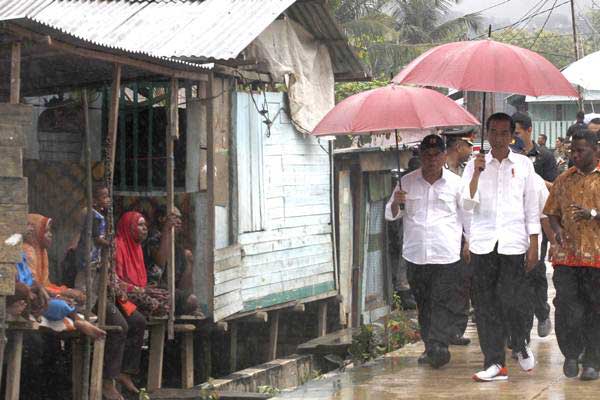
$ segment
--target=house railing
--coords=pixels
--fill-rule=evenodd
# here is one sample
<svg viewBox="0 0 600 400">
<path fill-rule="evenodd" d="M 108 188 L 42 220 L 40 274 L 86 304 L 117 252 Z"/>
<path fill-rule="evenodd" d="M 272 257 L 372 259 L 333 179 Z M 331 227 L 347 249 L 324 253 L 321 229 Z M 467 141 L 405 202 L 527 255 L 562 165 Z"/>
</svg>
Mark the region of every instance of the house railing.
<svg viewBox="0 0 600 400">
<path fill-rule="evenodd" d="M 566 137 L 566 133 L 568 129 L 573 123 L 573 121 L 532 121 L 533 132 L 533 136 L 535 141 L 540 134 L 545 134 L 548 138 L 547 143 L 547 147 L 552 149 L 554 148 L 557 137 Z"/>
</svg>

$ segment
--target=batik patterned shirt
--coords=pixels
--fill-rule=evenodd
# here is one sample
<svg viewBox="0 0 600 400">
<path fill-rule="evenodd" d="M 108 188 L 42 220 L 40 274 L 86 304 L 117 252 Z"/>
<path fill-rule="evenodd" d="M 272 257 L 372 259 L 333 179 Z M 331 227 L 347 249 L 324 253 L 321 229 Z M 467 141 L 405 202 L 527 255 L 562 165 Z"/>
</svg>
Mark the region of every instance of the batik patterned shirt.
<svg viewBox="0 0 600 400">
<path fill-rule="evenodd" d="M 574 167 L 571 168 L 559 176 L 554 183 L 544 209 L 544 214 L 559 217 L 562 228 L 562 239 L 563 245 L 558 248 L 552 259 L 553 265 L 580 267 L 591 267 L 600 268 L 600 220 L 585 220 L 576 222 L 569 208 L 573 203 L 587 209 L 600 209 L 600 164 L 594 171 L 588 174 L 584 174 Z"/>
</svg>

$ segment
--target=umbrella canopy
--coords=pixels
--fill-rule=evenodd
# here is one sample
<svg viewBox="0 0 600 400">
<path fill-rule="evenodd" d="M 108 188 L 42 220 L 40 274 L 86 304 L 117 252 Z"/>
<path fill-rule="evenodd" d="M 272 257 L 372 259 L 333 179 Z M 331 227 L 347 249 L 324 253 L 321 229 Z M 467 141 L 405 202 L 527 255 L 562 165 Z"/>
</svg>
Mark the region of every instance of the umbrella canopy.
<svg viewBox="0 0 600 400">
<path fill-rule="evenodd" d="M 471 114 L 447 97 L 436 91 L 422 88 L 401 86 L 392 84 L 387 86 L 362 92 L 349 97 L 336 105 L 319 123 L 312 133 L 318 136 L 325 135 L 354 133 L 359 134 L 396 130 L 425 129 L 441 127 L 479 125 L 479 121 Z"/>
<path fill-rule="evenodd" d="M 600 75 L 598 71 L 600 67 L 600 51 L 597 51 L 571 64 L 563 70 L 563 74 L 570 83 L 578 85 L 588 90 L 600 90 Z"/>
<path fill-rule="evenodd" d="M 512 93 L 535 96 L 550 95 L 560 95 L 577 97 L 578 93 L 556 67 L 543 57 L 533 51 L 487 39 L 485 40 L 457 42 L 445 44 L 431 49 L 412 61 L 392 81 L 396 83 L 446 87 L 469 91 Z"/>
</svg>

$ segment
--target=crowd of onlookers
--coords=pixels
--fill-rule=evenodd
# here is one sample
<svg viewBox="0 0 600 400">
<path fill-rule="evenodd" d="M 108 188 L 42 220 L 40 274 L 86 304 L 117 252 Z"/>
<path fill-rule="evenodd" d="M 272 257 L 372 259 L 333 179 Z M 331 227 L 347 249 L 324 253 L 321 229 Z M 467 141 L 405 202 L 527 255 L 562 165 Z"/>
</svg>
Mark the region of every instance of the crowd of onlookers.
<svg viewBox="0 0 600 400">
<path fill-rule="evenodd" d="M 153 316 L 165 316 L 174 305 L 176 314 L 200 314 L 197 300 L 193 292 L 192 253 L 183 247 L 181 237 L 182 217 L 178 208 L 167 214 L 166 207 L 158 207 L 152 214 L 153 220 L 151 226 L 143 214 L 135 210 L 124 212 L 118 220 L 114 240 L 110 240 L 106 217 L 112 201 L 106 186 L 96 186 L 93 191 L 93 207 L 90 220 L 85 209 L 82 213 L 81 234 L 74 241 L 75 245 L 66 252 L 66 271 L 60 284 L 50 281 L 50 270 L 56 267 L 49 262 L 48 251 L 52 245 L 53 227 L 51 218 L 38 214 L 28 214 L 27 229 L 22 235 L 22 258 L 16 265 L 16 294 L 7 298 L 7 311 L 9 318 L 35 321 L 47 329 L 45 334 L 32 333 L 25 338 L 25 373 L 40 370 L 43 354 L 57 350 L 55 331 L 77 331 L 96 340 L 105 340 L 103 395 L 105 399 L 118 400 L 123 397 L 115 382 L 129 392 L 137 393 L 138 389 L 131 378 L 138 373 L 147 319 Z M 101 266 L 108 261 L 109 254 L 113 254 L 114 268 L 110 268 L 107 289 L 106 325 L 121 327 L 116 330 L 105 331 L 91 319 L 82 317 L 88 304 L 97 312 Z M 173 232 L 175 232 L 175 304 L 171 304 L 166 275 Z M 38 372 L 31 381 L 23 386 L 25 392 L 39 390 L 36 380 L 42 378 Z M 86 286 L 86 266 L 90 269 L 91 287 Z M 91 244 L 87 239 L 89 222 L 91 226 Z"/>
</svg>

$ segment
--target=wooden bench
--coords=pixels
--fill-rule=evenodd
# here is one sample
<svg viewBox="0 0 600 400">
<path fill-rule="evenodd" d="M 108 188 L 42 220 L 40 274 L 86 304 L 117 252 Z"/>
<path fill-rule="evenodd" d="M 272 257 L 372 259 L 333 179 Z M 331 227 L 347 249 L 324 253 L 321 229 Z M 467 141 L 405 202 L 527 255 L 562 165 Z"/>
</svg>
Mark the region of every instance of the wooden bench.
<svg viewBox="0 0 600 400">
<path fill-rule="evenodd" d="M 72 362 L 73 398 L 80 398 L 81 391 L 83 364 L 83 343 L 79 343 L 81 338 L 80 332 L 75 331 L 55 332 L 48 328 L 41 327 L 37 322 L 28 321 L 20 318 L 15 320 L 9 320 L 7 332 L 9 336 L 9 342 L 11 345 L 7 347 L 7 368 L 6 389 L 5 400 L 18 400 L 20 396 L 20 382 L 22 361 L 23 341 L 23 332 L 48 332 L 53 333 L 62 339 L 75 341 L 72 350 Z M 121 330 L 121 326 L 105 326 L 101 328 L 108 332 Z"/>
</svg>

